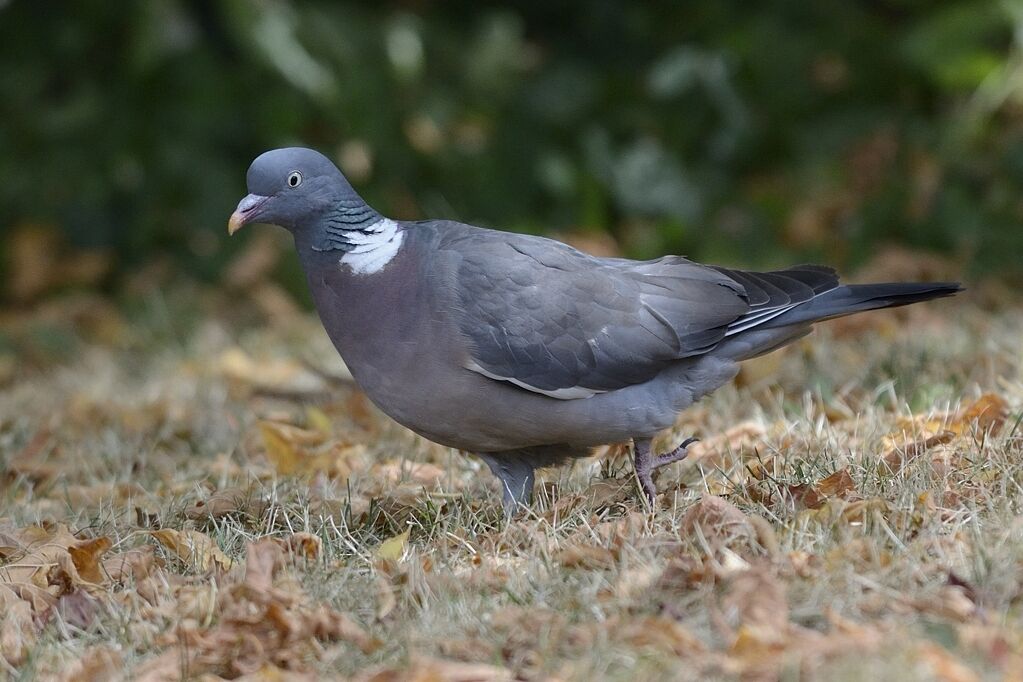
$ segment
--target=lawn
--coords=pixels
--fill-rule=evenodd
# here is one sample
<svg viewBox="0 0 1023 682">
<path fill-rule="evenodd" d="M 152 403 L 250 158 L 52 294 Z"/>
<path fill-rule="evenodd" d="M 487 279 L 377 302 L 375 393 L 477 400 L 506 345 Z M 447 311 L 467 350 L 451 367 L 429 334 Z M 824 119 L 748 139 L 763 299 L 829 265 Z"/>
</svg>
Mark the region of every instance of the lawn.
<svg viewBox="0 0 1023 682">
<path fill-rule="evenodd" d="M 660 471 L 655 509 L 641 502 L 625 446 L 610 446 L 567 468 L 542 472 L 533 509 L 506 525 L 496 482 L 479 460 L 419 439 L 381 416 L 350 381 L 316 321 L 273 284 L 236 277 L 223 288 L 201 287 L 148 271 L 132 279 L 115 299 L 69 293 L 0 314 L 0 673 L 14 679 L 478 680 L 543 679 L 997 679 L 1023 676 L 1023 621 L 1020 614 L 1023 480 L 1023 313 L 1000 286 L 979 286 L 958 298 L 826 324 L 791 348 L 748 364 L 738 379 L 685 413 L 659 448 L 694 434 L 702 439 L 688 460 Z"/>
</svg>

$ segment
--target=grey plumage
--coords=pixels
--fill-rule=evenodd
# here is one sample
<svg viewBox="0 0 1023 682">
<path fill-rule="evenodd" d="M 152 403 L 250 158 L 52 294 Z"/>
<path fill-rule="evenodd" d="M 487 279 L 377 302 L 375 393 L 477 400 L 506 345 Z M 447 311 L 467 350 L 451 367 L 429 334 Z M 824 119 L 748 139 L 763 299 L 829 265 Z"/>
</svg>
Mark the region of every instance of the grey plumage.
<svg viewBox="0 0 1023 682">
<path fill-rule="evenodd" d="M 685 457 L 685 445 L 658 458 L 650 452 L 650 438 L 673 423 L 681 410 L 733 378 L 741 361 L 775 349 L 807 333 L 814 322 L 871 309 L 903 305 L 959 292 L 955 283 L 841 285 L 831 268 L 807 265 L 774 272 L 754 273 L 701 265 L 675 255 L 644 262 L 589 256 L 555 240 L 488 230 L 450 221 L 393 222 L 367 207 L 329 160 L 310 150 L 286 149 L 265 153 L 249 169 L 249 194 L 231 219 L 231 232 L 248 222 L 273 222 L 291 230 L 321 321 L 364 392 L 390 417 L 431 440 L 480 455 L 501 481 L 507 512 L 530 499 L 534 468 L 586 455 L 593 445 L 634 440 L 636 472 L 645 496 L 653 499 L 652 469 Z"/>
</svg>

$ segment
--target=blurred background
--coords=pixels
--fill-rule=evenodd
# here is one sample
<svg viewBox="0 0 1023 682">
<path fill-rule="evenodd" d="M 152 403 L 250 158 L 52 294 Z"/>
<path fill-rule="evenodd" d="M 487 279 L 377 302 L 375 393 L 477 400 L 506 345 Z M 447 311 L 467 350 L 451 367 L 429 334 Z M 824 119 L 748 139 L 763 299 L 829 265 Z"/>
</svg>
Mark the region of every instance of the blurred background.
<svg viewBox="0 0 1023 682">
<path fill-rule="evenodd" d="M 216 283 L 255 239 L 270 239 L 268 251 L 246 257 L 301 299 L 303 287 L 286 241 L 277 236 L 227 239 L 225 221 L 244 191 L 244 173 L 253 156 L 268 148 L 301 143 L 333 157 L 366 199 L 382 212 L 396 218 L 446 217 L 511 230 L 557 235 L 590 250 L 642 258 L 670 252 L 729 264 L 762 267 L 818 259 L 850 272 L 886 252 L 916 263 L 944 263 L 959 276 L 1022 274 L 1023 233 L 1023 3 L 1013 0 L 850 0 L 680 3 L 607 0 L 502 4 L 476 1 L 294 2 L 267 0 L 149 0 L 142 2 L 0 0 L 0 249 L 5 301 L 22 304 L 71 286 L 121 290 L 131 274 L 159 263 L 163 272 Z"/>
</svg>

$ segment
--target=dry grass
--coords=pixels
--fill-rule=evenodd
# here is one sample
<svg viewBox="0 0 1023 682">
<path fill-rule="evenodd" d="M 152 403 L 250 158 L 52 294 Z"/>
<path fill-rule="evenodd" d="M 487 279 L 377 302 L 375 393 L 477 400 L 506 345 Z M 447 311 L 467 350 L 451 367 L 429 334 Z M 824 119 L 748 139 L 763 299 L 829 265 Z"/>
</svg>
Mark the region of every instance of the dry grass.
<svg viewBox="0 0 1023 682">
<path fill-rule="evenodd" d="M 705 439 L 691 460 L 663 471 L 658 509 L 642 508 L 625 454 L 618 447 L 544 476 L 533 512 L 505 527 L 495 482 L 480 462 L 421 440 L 381 418 L 354 389 L 333 376 L 340 371 L 317 323 L 264 290 L 254 306 L 187 289 L 130 297 L 116 307 L 94 298 L 68 297 L 29 312 L 4 315 L 0 333 L 0 528 L 0 670 L 12 679 L 240 677 L 247 679 L 361 678 L 390 679 L 991 679 L 1023 675 L 1023 637 L 1017 601 L 1020 594 L 1023 366 L 1023 314 L 1019 310 L 981 311 L 968 300 L 944 302 L 822 329 L 803 343 L 746 369 L 739 386 L 724 389 L 681 417 L 674 439 L 693 433 Z"/>
</svg>

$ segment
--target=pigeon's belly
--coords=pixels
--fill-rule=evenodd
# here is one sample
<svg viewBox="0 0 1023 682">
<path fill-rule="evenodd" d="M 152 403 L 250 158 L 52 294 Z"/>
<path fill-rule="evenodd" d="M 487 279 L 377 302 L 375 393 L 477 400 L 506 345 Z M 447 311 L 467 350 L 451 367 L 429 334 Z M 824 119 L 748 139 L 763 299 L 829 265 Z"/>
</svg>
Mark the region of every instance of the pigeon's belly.
<svg viewBox="0 0 1023 682">
<path fill-rule="evenodd" d="M 497 452 L 544 445 L 588 446 L 625 441 L 634 437 L 649 437 L 671 426 L 679 413 L 700 397 L 729 381 L 735 374 L 736 364 L 707 358 L 681 362 L 645 384 L 575 400 L 559 400 L 490 379 L 461 367 L 454 371 L 439 364 L 436 351 L 423 349 L 415 354 L 414 366 L 402 373 L 409 381 L 396 382 L 372 373 L 380 371 L 371 367 L 352 368 L 353 374 L 373 402 L 394 420 L 430 440 L 469 452 Z"/>
</svg>

